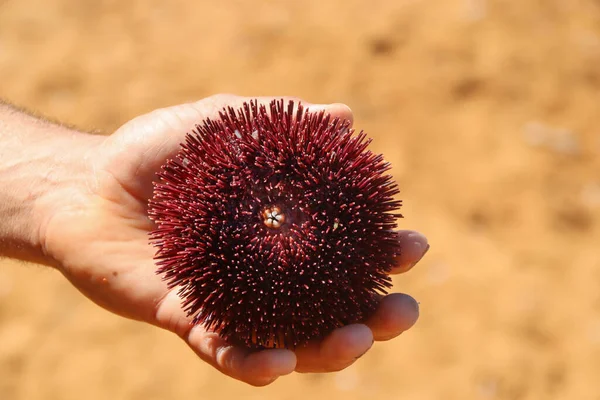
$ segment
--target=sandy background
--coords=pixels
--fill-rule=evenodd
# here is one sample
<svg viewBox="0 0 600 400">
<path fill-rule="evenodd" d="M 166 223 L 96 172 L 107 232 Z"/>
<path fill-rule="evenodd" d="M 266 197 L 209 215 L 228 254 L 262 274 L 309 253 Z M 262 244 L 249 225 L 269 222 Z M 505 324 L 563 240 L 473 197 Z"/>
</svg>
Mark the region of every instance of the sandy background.
<svg viewBox="0 0 600 400">
<path fill-rule="evenodd" d="M 375 137 L 374 149 L 385 153 L 402 188 L 405 201 L 403 227 L 421 230 L 429 236 L 432 248 L 420 267 L 395 280 L 395 290 L 409 292 L 421 302 L 422 317 L 416 327 L 392 342 L 380 343 L 353 367 L 336 374 L 287 376 L 268 388 L 256 389 L 221 376 L 203 364 L 174 335 L 114 316 L 91 304 L 54 271 L 2 261 L 0 267 L 0 400 L 102 399 L 336 399 L 600 399 L 600 55 L 600 2 L 596 0 L 506 0 L 166 1 L 0 0 L 0 97 L 82 127 L 110 132 L 128 119 L 154 108 L 197 99 L 220 91 L 247 95 L 292 94 L 314 102 L 344 101 L 354 109 L 356 125 Z"/>
</svg>

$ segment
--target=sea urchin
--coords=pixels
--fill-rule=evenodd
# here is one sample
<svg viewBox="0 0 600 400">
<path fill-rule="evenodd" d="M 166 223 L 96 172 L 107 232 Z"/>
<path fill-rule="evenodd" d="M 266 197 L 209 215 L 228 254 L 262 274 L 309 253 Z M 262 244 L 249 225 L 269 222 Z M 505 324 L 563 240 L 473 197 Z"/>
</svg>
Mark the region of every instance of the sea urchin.
<svg viewBox="0 0 600 400">
<path fill-rule="evenodd" d="M 178 287 L 187 314 L 231 342 L 253 348 L 294 347 L 323 336 L 338 327 L 364 320 L 372 314 L 382 293 L 391 285 L 388 273 L 400 251 L 394 232 L 400 201 L 393 198 L 398 192 L 397 186 L 386 172 L 390 167 L 383 157 L 366 150 L 370 141 L 363 132 L 356 134 L 348 122 L 323 113 L 312 113 L 291 101 L 286 105 L 280 100 L 271 102 L 269 109 L 252 100 L 240 109 L 226 108 L 220 114 L 220 120 L 205 120 L 187 135 L 178 155 L 164 165 L 149 206 L 149 216 L 157 224 L 150 241 L 157 247 L 156 257 L 158 270 L 171 287 Z"/>
</svg>

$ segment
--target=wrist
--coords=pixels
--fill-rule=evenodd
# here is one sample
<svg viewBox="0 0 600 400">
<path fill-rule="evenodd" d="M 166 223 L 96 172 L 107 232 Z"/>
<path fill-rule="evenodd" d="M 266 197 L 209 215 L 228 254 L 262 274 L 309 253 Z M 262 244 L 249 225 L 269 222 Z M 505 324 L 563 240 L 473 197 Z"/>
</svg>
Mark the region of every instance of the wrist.
<svg viewBox="0 0 600 400">
<path fill-rule="evenodd" d="M 102 137 L 82 133 L 71 129 L 29 116 L 14 110 L 0 109 L 0 190 L 0 255 L 55 266 L 55 262 L 45 251 L 45 228 L 57 210 L 74 201 L 87 190 L 91 174 L 88 159 L 94 147 L 101 141 Z"/>
</svg>

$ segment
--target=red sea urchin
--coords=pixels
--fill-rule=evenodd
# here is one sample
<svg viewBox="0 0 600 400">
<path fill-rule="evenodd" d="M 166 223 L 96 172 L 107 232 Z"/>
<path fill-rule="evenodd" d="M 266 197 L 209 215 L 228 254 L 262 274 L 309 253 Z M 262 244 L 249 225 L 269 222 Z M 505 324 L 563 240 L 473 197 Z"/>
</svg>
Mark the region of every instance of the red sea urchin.
<svg viewBox="0 0 600 400">
<path fill-rule="evenodd" d="M 312 113 L 290 101 L 286 108 L 281 100 L 272 102 L 269 110 L 253 101 L 238 110 L 227 108 L 220 113 L 220 120 L 205 120 L 187 135 L 178 156 L 163 167 L 149 207 L 149 215 L 158 227 L 151 234 L 151 242 L 158 248 L 156 256 L 158 271 L 171 287 L 179 287 L 185 310 L 194 320 L 217 332 L 227 340 L 253 348 L 294 347 L 323 336 L 338 327 L 362 321 L 372 314 L 382 293 L 390 286 L 389 272 L 400 249 L 393 231 L 401 202 L 393 199 L 399 189 L 387 173 L 390 167 L 383 157 L 366 150 L 370 141 L 363 132 L 355 135 L 349 123 L 321 112 Z"/>
</svg>

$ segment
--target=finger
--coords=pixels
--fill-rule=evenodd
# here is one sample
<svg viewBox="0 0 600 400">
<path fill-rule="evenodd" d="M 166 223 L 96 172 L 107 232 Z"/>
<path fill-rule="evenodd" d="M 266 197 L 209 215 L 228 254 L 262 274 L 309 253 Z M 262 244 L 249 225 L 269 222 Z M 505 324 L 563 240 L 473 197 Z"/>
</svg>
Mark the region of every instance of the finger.
<svg viewBox="0 0 600 400">
<path fill-rule="evenodd" d="M 214 96 L 192 103 L 184 104 L 156 110 L 148 114 L 136 118 L 130 122 L 135 131 L 144 131 L 143 144 L 155 151 L 145 153 L 155 154 L 155 158 L 162 162 L 177 152 L 184 135 L 192 130 L 196 125 L 208 118 L 215 119 L 219 118 L 219 113 L 226 107 L 237 109 L 241 108 L 244 104 L 256 99 L 259 106 L 263 105 L 267 107 L 274 100 L 283 99 L 284 104 L 293 100 L 296 104 L 301 103 L 311 112 L 324 111 L 335 117 L 353 122 L 353 113 L 349 107 L 341 103 L 327 104 L 314 104 L 295 97 L 286 96 L 278 97 L 242 97 L 233 95 L 223 94 Z"/>
<path fill-rule="evenodd" d="M 400 243 L 400 256 L 398 257 L 396 266 L 389 272 L 392 274 L 396 274 L 406 272 L 413 268 L 423 257 L 429 249 L 429 246 L 427 238 L 419 232 L 405 230 L 403 231 L 397 231 L 398 239 Z"/>
<path fill-rule="evenodd" d="M 374 315 L 366 323 L 371 330 L 376 341 L 382 341 L 389 340 L 399 335 L 413 326 L 416 322 L 419 316 L 419 306 L 415 299 L 405 294 L 395 293 L 384 297 L 381 301 Z"/>
<path fill-rule="evenodd" d="M 292 351 L 281 349 L 265 350 L 254 352 L 247 349 L 231 345 L 214 332 L 207 332 L 205 328 L 199 325 L 195 326 L 191 325 L 192 320 L 181 307 L 181 300 L 177 293 L 177 289 L 173 289 L 161 302 L 157 312 L 156 320 L 158 325 L 177 334 L 182 337 L 197 355 L 203 360 L 223 373 L 234 378 L 255 386 L 263 386 L 272 382 L 280 376 L 288 374 L 294 371 L 296 363 L 296 357 Z"/>
<path fill-rule="evenodd" d="M 259 106 L 264 105 L 268 108 L 269 104 L 274 100 L 282 99 L 285 106 L 290 100 L 297 104 L 302 104 L 305 108 L 307 112 L 317 112 L 324 111 L 332 116 L 340 119 L 349 121 L 352 126 L 354 120 L 352 111 L 349 106 L 342 103 L 318 104 L 308 102 L 300 98 L 291 96 L 278 96 L 243 97 L 231 95 L 217 95 L 210 98 L 214 105 L 214 111 L 218 113 L 223 107 L 230 106 L 234 108 L 242 107 L 244 103 L 256 99 Z"/>
<path fill-rule="evenodd" d="M 214 332 L 207 332 L 201 325 L 192 328 L 186 340 L 188 344 L 196 353 L 202 359 L 226 375 L 254 386 L 263 386 L 271 383 L 281 376 L 292 373 L 296 366 L 296 356 L 292 351 L 284 349 L 273 349 L 253 351 L 240 347 L 231 345 Z"/>
<path fill-rule="evenodd" d="M 296 371 L 301 372 L 332 372 L 341 370 L 349 366 L 369 350 L 373 343 L 373 335 L 370 329 L 364 324 L 352 324 L 335 330 L 330 334 L 321 342 L 312 343 L 304 347 L 296 349 L 296 354 L 297 360 Z"/>
<path fill-rule="evenodd" d="M 219 113 L 225 107 L 229 106 L 235 109 L 242 107 L 244 103 L 256 98 L 259 105 L 268 106 L 272 100 L 283 99 L 285 103 L 293 99 L 296 103 L 302 102 L 309 111 L 317 112 L 322 110 L 336 117 L 353 122 L 352 111 L 346 105 L 338 103 L 332 104 L 313 104 L 294 97 L 243 97 L 224 94 L 210 97 L 196 102 L 159 109 L 144 115 L 135 118 L 126 124 L 110 137 L 107 143 L 109 150 L 113 152 L 112 157 L 108 157 L 114 165 L 118 165 L 118 169 L 111 171 L 114 176 L 118 178 L 122 176 L 129 177 L 134 176 L 138 179 L 133 182 L 129 179 L 121 180 L 127 182 L 127 190 L 137 198 L 146 199 L 151 197 L 153 188 L 151 182 L 154 178 L 155 174 L 166 160 L 175 156 L 179 150 L 185 134 L 193 129 L 195 125 L 208 118 L 214 119 L 219 118 Z"/>
</svg>

